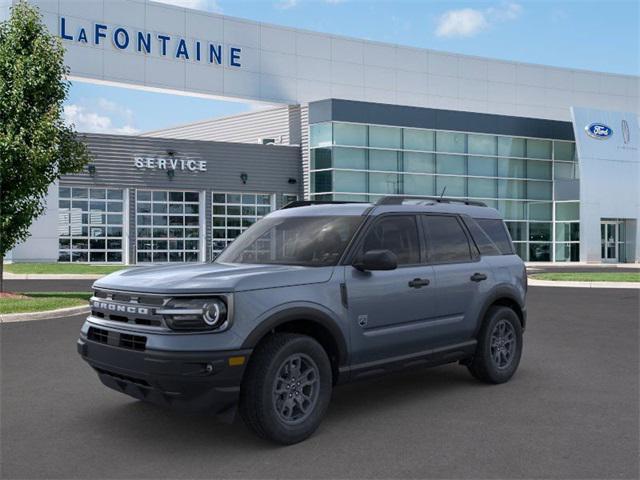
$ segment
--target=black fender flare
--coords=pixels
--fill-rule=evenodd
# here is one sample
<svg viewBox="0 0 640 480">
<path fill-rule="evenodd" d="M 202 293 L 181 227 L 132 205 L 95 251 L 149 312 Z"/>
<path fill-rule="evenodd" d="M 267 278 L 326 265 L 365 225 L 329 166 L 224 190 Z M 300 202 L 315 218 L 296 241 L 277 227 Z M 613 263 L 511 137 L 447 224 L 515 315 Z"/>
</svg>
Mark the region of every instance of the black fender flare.
<svg viewBox="0 0 640 480">
<path fill-rule="evenodd" d="M 338 360 L 339 366 L 345 365 L 348 360 L 348 352 L 347 343 L 343 332 L 336 322 L 330 315 L 315 308 L 310 307 L 296 306 L 279 311 L 266 318 L 247 336 L 242 345 L 241 349 L 251 349 L 255 348 L 262 338 L 272 330 L 290 321 L 303 320 L 315 323 L 324 328 L 329 332 L 335 341 L 338 352 Z"/>
<path fill-rule="evenodd" d="M 526 323 L 526 309 L 523 301 L 521 301 L 517 288 L 511 285 L 499 285 L 490 292 L 481 309 L 478 318 L 478 323 L 474 335 L 477 336 L 488 310 L 495 302 L 506 299 L 518 305 L 520 312 L 516 312 L 520 318 L 523 330 L 524 331 Z"/>
</svg>

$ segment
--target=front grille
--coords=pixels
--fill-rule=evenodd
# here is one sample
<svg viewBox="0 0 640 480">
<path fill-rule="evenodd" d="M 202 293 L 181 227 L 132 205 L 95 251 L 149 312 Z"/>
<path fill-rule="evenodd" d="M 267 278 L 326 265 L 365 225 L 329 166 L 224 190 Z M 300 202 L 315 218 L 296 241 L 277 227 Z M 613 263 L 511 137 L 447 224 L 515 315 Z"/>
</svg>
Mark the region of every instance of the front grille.
<svg viewBox="0 0 640 480">
<path fill-rule="evenodd" d="M 146 349 L 146 344 L 147 338 L 144 336 L 120 333 L 90 326 L 87 336 L 88 340 L 94 341 L 94 342 L 116 346 L 130 350 L 143 351 Z"/>
<path fill-rule="evenodd" d="M 146 346 L 146 337 L 142 336 L 126 334 L 120 334 L 119 345 L 120 347 L 135 350 L 144 351 Z"/>
<path fill-rule="evenodd" d="M 167 328 L 162 315 L 156 314 L 156 309 L 162 308 L 168 299 L 160 296 L 154 296 L 131 293 L 112 292 L 104 290 L 96 290 L 91 301 L 91 315 L 95 317 L 116 322 L 149 327 Z"/>
<path fill-rule="evenodd" d="M 90 327 L 88 333 L 88 339 L 96 342 L 101 343 L 107 344 L 108 340 L 109 332 L 106 330 L 93 327 Z"/>
</svg>

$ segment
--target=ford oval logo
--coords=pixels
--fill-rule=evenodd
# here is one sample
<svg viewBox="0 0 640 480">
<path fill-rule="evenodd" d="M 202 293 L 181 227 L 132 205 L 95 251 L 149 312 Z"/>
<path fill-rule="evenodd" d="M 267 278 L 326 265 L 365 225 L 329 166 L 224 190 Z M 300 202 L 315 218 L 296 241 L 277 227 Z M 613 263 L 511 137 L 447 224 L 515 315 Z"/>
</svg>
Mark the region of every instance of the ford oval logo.
<svg viewBox="0 0 640 480">
<path fill-rule="evenodd" d="M 585 128 L 587 134 L 593 138 L 600 139 L 606 139 L 612 136 L 613 132 L 611 128 L 606 125 L 599 123 L 592 123 Z"/>
</svg>

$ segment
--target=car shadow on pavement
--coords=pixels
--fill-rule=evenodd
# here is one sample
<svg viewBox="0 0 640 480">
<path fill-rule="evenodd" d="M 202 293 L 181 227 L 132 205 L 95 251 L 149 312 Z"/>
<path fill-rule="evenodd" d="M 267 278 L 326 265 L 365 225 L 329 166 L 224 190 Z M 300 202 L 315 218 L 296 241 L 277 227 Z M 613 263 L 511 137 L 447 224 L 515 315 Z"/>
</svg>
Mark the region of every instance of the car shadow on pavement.
<svg viewBox="0 0 640 480">
<path fill-rule="evenodd" d="M 222 448 L 227 451 L 234 450 L 251 451 L 281 448 L 255 436 L 243 425 L 238 414 L 233 424 L 225 423 L 214 415 L 179 412 L 144 402 L 117 397 L 123 400 L 115 407 L 112 401 L 86 412 L 83 420 L 88 421 L 105 437 L 112 437 L 115 441 L 142 442 L 148 447 L 161 449 L 166 448 L 166 438 L 171 436 L 173 454 L 205 452 L 213 448 Z M 357 417 L 373 419 L 388 412 L 396 411 L 409 403 L 423 404 L 433 397 L 453 395 L 456 390 L 483 387 L 461 367 L 446 366 L 429 369 L 420 369 L 410 372 L 385 375 L 340 386 L 335 388 L 326 418 L 315 435 L 322 435 L 323 424 L 331 424 L 334 429 L 343 425 L 347 426 Z"/>
</svg>

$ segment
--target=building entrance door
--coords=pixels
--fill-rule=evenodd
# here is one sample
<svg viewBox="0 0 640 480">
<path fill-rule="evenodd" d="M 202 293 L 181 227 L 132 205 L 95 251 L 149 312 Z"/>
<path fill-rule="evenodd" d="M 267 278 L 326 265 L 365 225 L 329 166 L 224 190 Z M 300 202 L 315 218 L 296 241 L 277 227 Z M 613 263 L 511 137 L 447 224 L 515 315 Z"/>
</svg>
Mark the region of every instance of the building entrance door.
<svg viewBox="0 0 640 480">
<path fill-rule="evenodd" d="M 619 260 L 619 222 L 615 221 L 601 221 L 601 257 L 603 262 L 617 263 Z"/>
</svg>

